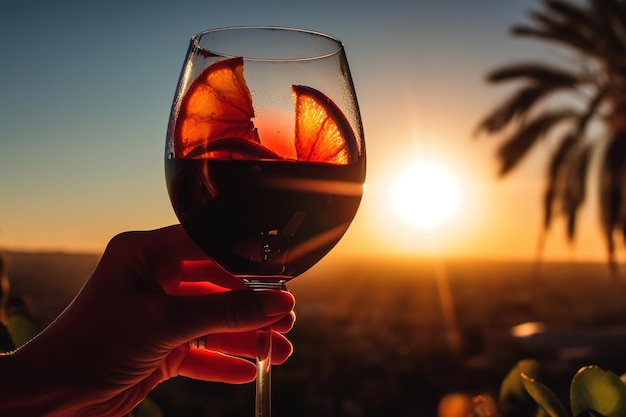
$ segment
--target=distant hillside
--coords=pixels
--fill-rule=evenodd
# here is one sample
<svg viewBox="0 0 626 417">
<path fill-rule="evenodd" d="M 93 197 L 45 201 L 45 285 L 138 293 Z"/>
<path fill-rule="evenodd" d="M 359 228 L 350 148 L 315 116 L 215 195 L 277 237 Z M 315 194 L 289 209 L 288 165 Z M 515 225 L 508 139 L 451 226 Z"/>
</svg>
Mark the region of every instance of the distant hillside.
<svg viewBox="0 0 626 417">
<path fill-rule="evenodd" d="M 561 293 L 557 298 L 571 302 L 577 298 L 578 307 L 592 308 L 590 303 L 598 308 L 597 315 L 607 306 L 597 305 L 598 299 L 589 299 L 585 294 L 605 295 L 613 291 L 612 280 L 604 263 L 546 263 L 537 271 L 531 262 L 516 261 L 462 260 L 445 260 L 437 263 L 427 258 L 395 257 L 354 257 L 328 256 L 316 266 L 289 284 L 289 288 L 298 296 L 298 307 L 304 312 L 311 308 L 331 309 L 343 298 L 342 293 L 351 293 L 356 290 L 365 293 L 370 289 L 375 293 L 394 291 L 421 292 L 425 286 L 431 291 L 436 275 L 443 272 L 450 283 L 457 301 L 470 302 L 480 302 L 477 308 L 491 310 L 496 304 L 512 306 L 520 302 L 520 298 L 538 308 L 537 300 L 531 301 L 527 297 L 536 298 L 538 294 Z M 44 324 L 49 323 L 64 309 L 78 292 L 99 261 L 100 255 L 57 252 L 24 252 L 0 251 L 8 260 L 11 295 L 24 295 L 31 298 Z M 505 292 L 486 306 L 484 294 L 493 294 L 499 291 Z M 476 300 L 467 300 L 468 294 L 476 296 Z M 437 299 L 429 299 L 430 303 L 438 303 Z M 626 276 L 621 280 L 626 284 Z M 423 307 L 426 300 L 421 301 Z"/>
<path fill-rule="evenodd" d="M 560 381 L 568 382 L 580 366 L 595 363 L 619 373 L 626 372 L 626 302 L 626 275 L 618 280 L 611 277 L 604 263 L 546 263 L 538 269 L 530 262 L 453 260 L 401 257 L 347 257 L 331 254 L 316 266 L 287 285 L 296 296 L 297 323 L 288 336 L 296 348 L 292 357 L 274 371 L 275 414 L 300 416 L 343 415 L 328 410 L 348 404 L 354 416 L 374 417 L 392 415 L 436 415 L 437 400 L 445 393 L 461 390 L 474 394 L 494 391 L 510 367 L 519 359 L 532 356 L 548 364 L 547 385 L 565 393 L 569 387 L 555 385 Z M 61 253 L 5 253 L 8 260 L 12 294 L 25 294 L 31 298 L 45 325 L 70 303 L 97 264 L 99 256 Z M 205 409 L 216 415 L 247 415 L 254 406 L 254 384 L 239 386 L 207 385 L 182 378 L 172 380 L 158 387 L 153 394 L 168 417 L 199 416 L 198 409 Z M 520 325 L 537 330 L 535 334 L 516 336 L 513 331 Z M 454 346 L 452 336 L 456 333 L 459 340 Z"/>
<path fill-rule="evenodd" d="M 43 324 L 47 324 L 55 318 L 71 301 L 78 292 L 98 262 L 100 255 L 73 254 L 67 253 L 11 252 L 2 252 L 8 261 L 8 271 L 10 283 L 10 294 L 30 298 Z"/>
</svg>

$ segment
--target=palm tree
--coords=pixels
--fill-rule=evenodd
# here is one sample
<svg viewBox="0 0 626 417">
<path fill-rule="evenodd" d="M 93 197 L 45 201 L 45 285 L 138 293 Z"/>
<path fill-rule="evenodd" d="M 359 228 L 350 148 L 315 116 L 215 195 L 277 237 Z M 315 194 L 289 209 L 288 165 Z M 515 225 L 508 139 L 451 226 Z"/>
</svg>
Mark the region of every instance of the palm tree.
<svg viewBox="0 0 626 417">
<path fill-rule="evenodd" d="M 530 12 L 531 23 L 514 26 L 511 34 L 555 43 L 575 53 L 575 64 L 565 67 L 543 62 L 521 62 L 501 67 L 487 75 L 490 83 L 517 82 L 519 87 L 478 125 L 478 130 L 490 134 L 503 134 L 504 138 L 497 155 L 501 164 L 500 175 L 507 176 L 542 138 L 549 137 L 557 144 L 549 162 L 544 199 L 544 218 L 542 236 L 547 232 L 554 216 L 561 215 L 567 220 L 567 234 L 570 241 L 575 237 L 576 218 L 585 197 L 590 155 L 595 148 L 603 152 L 599 173 L 599 205 L 601 216 L 601 227 L 607 246 L 609 264 L 615 272 L 615 235 L 620 233 L 626 237 L 626 0 L 589 0 L 585 3 L 562 0 L 544 0 L 542 10 Z"/>
</svg>

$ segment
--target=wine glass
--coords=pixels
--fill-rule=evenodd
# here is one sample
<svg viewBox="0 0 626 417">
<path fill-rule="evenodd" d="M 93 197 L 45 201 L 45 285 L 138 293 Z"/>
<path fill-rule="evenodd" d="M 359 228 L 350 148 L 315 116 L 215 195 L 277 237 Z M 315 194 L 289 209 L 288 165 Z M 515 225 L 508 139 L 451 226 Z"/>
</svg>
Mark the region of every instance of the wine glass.
<svg viewBox="0 0 626 417">
<path fill-rule="evenodd" d="M 254 290 L 285 288 L 285 283 L 310 268 L 331 250 L 347 230 L 360 204 L 365 176 L 365 149 L 362 125 L 354 88 L 342 43 L 336 38 L 308 30 L 279 27 L 246 26 L 220 28 L 202 32 L 192 37 L 175 94 L 168 126 L 165 154 L 166 181 L 170 198 L 177 216 L 187 233 L 219 266 Z M 271 329 L 257 330 L 257 383 L 256 416 L 270 416 Z"/>
</svg>

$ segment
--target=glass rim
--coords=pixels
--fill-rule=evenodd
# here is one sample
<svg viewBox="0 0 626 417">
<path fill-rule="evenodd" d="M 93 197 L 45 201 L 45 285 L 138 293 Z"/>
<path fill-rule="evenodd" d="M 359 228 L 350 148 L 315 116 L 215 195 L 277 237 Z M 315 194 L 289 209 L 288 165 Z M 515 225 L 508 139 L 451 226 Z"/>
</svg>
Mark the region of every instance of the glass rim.
<svg viewBox="0 0 626 417">
<path fill-rule="evenodd" d="M 251 25 L 243 25 L 241 26 L 226 26 L 205 30 L 193 35 L 191 39 L 194 47 L 209 54 L 226 58 L 240 57 L 247 61 L 284 62 L 306 61 L 326 58 L 335 55 L 344 49 L 344 45 L 338 38 L 322 32 L 301 28 L 285 26 Z M 329 52 L 307 55 L 301 57 L 283 58 L 272 58 L 256 57 L 241 55 L 236 55 L 201 46 L 200 43 L 201 38 L 212 33 L 230 31 L 237 30 L 241 31 L 252 30 L 262 30 L 292 32 L 306 34 L 325 39 L 335 44 L 336 48 L 330 48 Z"/>
</svg>

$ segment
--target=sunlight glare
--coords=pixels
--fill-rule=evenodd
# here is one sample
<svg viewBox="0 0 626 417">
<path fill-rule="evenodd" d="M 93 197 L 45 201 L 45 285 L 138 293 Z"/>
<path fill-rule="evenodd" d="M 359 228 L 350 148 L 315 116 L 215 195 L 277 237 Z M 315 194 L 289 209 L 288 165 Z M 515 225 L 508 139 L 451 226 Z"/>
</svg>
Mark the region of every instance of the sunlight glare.
<svg viewBox="0 0 626 417">
<path fill-rule="evenodd" d="M 393 182 L 390 190 L 392 206 L 398 216 L 409 224 L 421 229 L 433 229 L 446 223 L 458 212 L 461 200 L 461 191 L 457 180 L 449 170 L 438 164 L 430 161 L 418 161 L 399 173 Z"/>
</svg>

